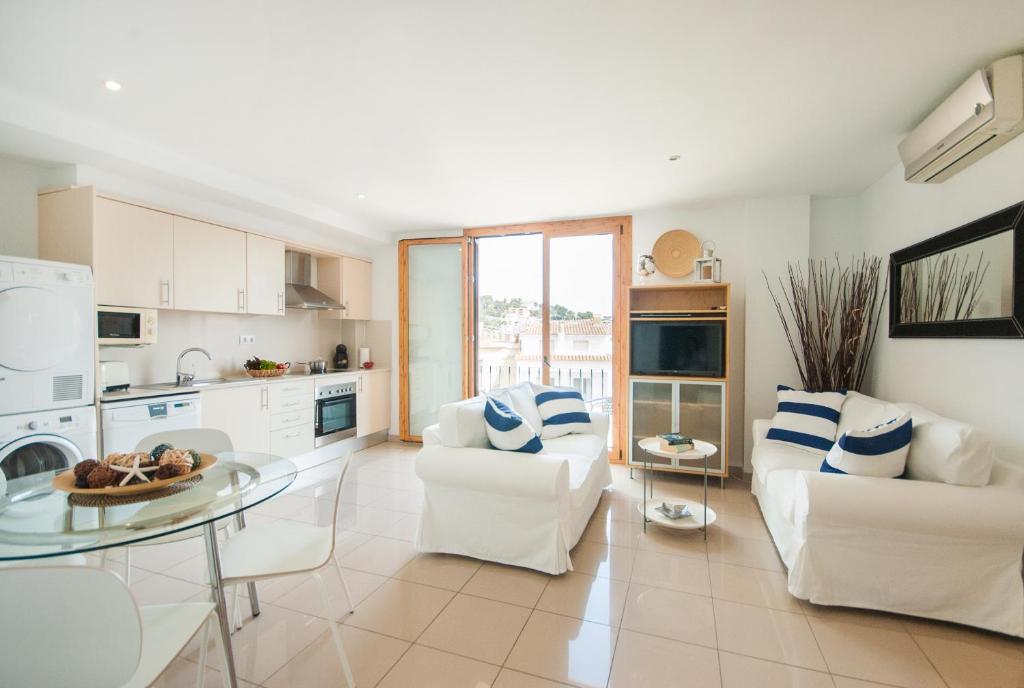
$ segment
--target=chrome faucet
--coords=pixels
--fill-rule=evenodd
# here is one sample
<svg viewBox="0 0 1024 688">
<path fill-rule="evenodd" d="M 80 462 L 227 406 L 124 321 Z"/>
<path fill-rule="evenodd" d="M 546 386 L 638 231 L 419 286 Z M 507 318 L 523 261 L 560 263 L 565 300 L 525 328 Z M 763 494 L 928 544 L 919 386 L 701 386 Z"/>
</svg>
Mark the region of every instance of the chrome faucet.
<svg viewBox="0 0 1024 688">
<path fill-rule="evenodd" d="M 183 357 L 189 353 L 194 352 L 199 352 L 205 355 L 208 359 L 212 361 L 212 355 L 206 350 L 199 347 L 192 347 L 184 350 L 180 353 L 177 359 L 176 370 L 176 386 L 183 387 L 190 386 L 195 376 L 191 373 L 183 373 L 180 368 Z"/>
</svg>

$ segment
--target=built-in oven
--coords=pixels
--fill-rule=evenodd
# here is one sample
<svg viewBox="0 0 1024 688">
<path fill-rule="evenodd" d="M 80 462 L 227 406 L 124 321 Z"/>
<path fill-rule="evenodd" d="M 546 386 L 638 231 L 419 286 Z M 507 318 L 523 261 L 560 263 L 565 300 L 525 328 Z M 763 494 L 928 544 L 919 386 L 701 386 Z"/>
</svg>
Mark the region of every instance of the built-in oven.
<svg viewBox="0 0 1024 688">
<path fill-rule="evenodd" d="M 155 344 L 157 340 L 157 313 L 156 309 L 101 306 L 97 308 L 97 337 L 99 345 L 132 346 Z"/>
<path fill-rule="evenodd" d="M 316 385 L 315 390 L 315 446 L 320 447 L 333 442 L 356 436 L 356 382 L 351 382 Z"/>
</svg>

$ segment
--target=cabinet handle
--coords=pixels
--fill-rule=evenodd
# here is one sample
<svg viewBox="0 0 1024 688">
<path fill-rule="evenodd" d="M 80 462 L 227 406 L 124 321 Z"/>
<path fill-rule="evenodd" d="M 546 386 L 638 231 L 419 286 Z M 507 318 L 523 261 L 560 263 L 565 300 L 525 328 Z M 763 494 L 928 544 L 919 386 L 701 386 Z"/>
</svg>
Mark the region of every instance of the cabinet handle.
<svg viewBox="0 0 1024 688">
<path fill-rule="evenodd" d="M 285 309 L 284 298 L 284 292 L 278 292 L 278 312 L 283 313 Z"/>
<path fill-rule="evenodd" d="M 170 305 L 170 280 L 162 280 L 159 282 L 160 288 L 160 305 Z"/>
<path fill-rule="evenodd" d="M 295 432 L 284 435 L 283 438 L 292 438 L 297 437 L 299 436 L 299 432 Z"/>
<path fill-rule="evenodd" d="M 302 405 L 303 401 L 292 401 L 294 402 L 290 402 L 282 403 L 282 407 L 292 407 L 300 405 Z"/>
<path fill-rule="evenodd" d="M 363 376 L 359 376 L 358 386 L 358 390 L 359 392 L 363 392 Z"/>
<path fill-rule="evenodd" d="M 238 309 L 240 313 L 245 311 L 245 289 L 238 289 Z"/>
<path fill-rule="evenodd" d="M 263 387 L 261 390 L 261 408 L 266 409 L 269 407 L 269 387 Z"/>
</svg>

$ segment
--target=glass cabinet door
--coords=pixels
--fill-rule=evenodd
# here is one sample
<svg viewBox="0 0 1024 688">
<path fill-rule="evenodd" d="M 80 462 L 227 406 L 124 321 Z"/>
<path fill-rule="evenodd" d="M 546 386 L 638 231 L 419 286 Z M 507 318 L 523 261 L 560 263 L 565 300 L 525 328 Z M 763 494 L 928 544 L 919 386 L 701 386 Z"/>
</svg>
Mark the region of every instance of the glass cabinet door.
<svg viewBox="0 0 1024 688">
<path fill-rule="evenodd" d="M 725 392 L 724 383 L 714 382 L 678 382 L 677 413 L 677 431 L 694 439 L 708 442 L 716 446 L 719 451 L 708 459 L 709 472 L 721 472 L 725 453 L 723 430 L 724 426 Z M 678 460 L 679 467 L 691 468 L 699 470 L 703 469 L 703 460 L 698 461 Z"/>
<path fill-rule="evenodd" d="M 649 461 L 655 465 L 672 466 L 672 459 L 649 454 L 639 447 L 639 442 L 646 438 L 674 431 L 673 382 L 632 380 L 630 389 L 631 397 L 630 402 L 632 430 L 632 443 L 630 447 L 629 463 L 641 463 Z"/>
</svg>

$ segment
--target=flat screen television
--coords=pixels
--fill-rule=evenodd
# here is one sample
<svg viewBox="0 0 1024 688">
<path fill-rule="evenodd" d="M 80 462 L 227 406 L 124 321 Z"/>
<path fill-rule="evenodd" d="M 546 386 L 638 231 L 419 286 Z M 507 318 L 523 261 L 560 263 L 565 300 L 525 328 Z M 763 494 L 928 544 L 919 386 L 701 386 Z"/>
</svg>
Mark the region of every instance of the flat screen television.
<svg viewBox="0 0 1024 688">
<path fill-rule="evenodd" d="M 725 320 L 690 321 L 686 320 L 649 320 L 635 319 L 631 321 L 630 358 L 630 374 L 635 375 L 654 375 L 715 378 L 725 376 Z"/>
</svg>

